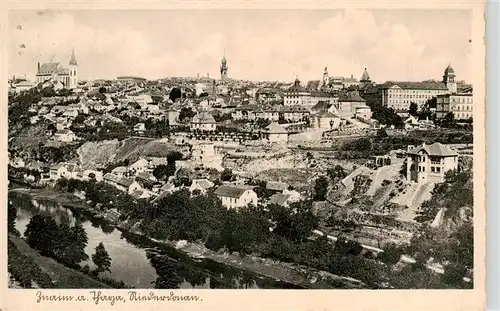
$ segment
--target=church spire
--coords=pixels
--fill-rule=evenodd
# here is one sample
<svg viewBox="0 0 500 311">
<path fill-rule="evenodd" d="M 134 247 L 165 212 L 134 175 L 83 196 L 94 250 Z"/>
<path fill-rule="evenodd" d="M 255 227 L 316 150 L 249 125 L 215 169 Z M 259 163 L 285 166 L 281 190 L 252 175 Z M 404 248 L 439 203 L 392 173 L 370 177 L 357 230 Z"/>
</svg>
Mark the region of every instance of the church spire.
<svg viewBox="0 0 500 311">
<path fill-rule="evenodd" d="M 78 66 L 75 55 L 74 47 L 72 50 L 71 58 L 69 64 L 71 66 Z"/>
</svg>

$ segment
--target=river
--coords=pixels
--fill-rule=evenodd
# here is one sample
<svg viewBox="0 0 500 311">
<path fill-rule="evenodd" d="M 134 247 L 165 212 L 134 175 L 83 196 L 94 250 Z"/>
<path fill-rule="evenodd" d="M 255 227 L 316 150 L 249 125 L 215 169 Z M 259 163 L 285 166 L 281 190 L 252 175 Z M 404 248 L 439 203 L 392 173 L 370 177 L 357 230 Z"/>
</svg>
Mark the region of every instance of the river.
<svg viewBox="0 0 500 311">
<path fill-rule="evenodd" d="M 110 271 L 102 275 L 124 283 L 131 287 L 145 289 L 154 287 L 159 274 L 163 276 L 162 283 L 174 288 L 279 288 L 294 289 L 299 287 L 258 275 L 248 271 L 239 269 L 208 259 L 195 259 L 171 246 L 154 242 L 144 237 L 118 230 L 104 220 L 95 218 L 67 206 L 63 206 L 54 201 L 35 199 L 26 194 L 9 192 L 9 199 L 17 210 L 16 228 L 22 236 L 32 216 L 43 213 L 51 216 L 59 223 L 73 225 L 77 222 L 81 223 L 88 236 L 88 243 L 85 250 L 90 258 L 98 244 L 102 242 L 111 258 L 111 264 Z M 87 264 L 93 269 L 94 265 L 90 259 L 82 265 Z"/>
</svg>

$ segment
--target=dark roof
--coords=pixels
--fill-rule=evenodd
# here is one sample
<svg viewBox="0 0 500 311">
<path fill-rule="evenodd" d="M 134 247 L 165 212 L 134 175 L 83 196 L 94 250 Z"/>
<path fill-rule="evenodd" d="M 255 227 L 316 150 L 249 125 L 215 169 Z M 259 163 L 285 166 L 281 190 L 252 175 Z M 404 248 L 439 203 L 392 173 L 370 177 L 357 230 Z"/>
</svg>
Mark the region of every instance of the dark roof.
<svg viewBox="0 0 500 311">
<path fill-rule="evenodd" d="M 370 80 L 369 73 L 368 75 L 367 68 L 365 68 L 360 81 L 363 82 L 369 82 Z"/>
<path fill-rule="evenodd" d="M 239 198 L 243 195 L 244 192 L 250 189 L 251 188 L 245 187 L 239 187 L 235 186 L 221 185 L 216 189 L 214 193 L 218 196 L 226 197 Z"/>
<path fill-rule="evenodd" d="M 444 73 L 444 75 L 454 75 L 455 73 L 454 69 L 450 66 L 452 65 L 450 63 L 445 70 Z"/>
<path fill-rule="evenodd" d="M 310 109 L 315 110 L 325 110 L 329 109 L 332 105 L 330 102 L 326 101 L 320 101 Z"/>
<path fill-rule="evenodd" d="M 394 86 L 398 86 L 403 89 L 412 89 L 433 90 L 447 90 L 446 84 L 442 82 L 431 81 L 417 82 L 406 81 L 400 82 L 394 82 L 390 81 L 383 84 L 382 83 L 379 87 L 383 89 L 388 88 L 390 88 Z"/>
<path fill-rule="evenodd" d="M 283 191 L 289 188 L 287 183 L 271 181 L 266 184 L 266 189 L 277 191 Z"/>
<path fill-rule="evenodd" d="M 277 194 L 272 195 L 269 200 L 269 204 L 274 204 L 281 205 L 281 206 L 285 204 L 290 197 L 290 195 L 288 194 L 277 193 Z"/>
<path fill-rule="evenodd" d="M 71 58 L 69 64 L 69 65 L 73 66 L 77 66 L 78 65 L 76 59 L 74 49 L 72 51 Z"/>
<path fill-rule="evenodd" d="M 447 146 L 437 142 L 430 145 L 428 145 L 424 144 L 414 148 L 409 149 L 407 153 L 410 154 L 417 154 L 421 151 L 425 151 L 428 155 L 433 156 L 440 156 L 444 157 L 453 156 L 458 156 L 458 153 L 454 150 Z"/>
<path fill-rule="evenodd" d="M 359 95 L 352 92 L 343 92 L 339 94 L 339 97 L 338 102 L 366 102 L 365 99 L 364 99 L 360 96 Z"/>
<path fill-rule="evenodd" d="M 59 67 L 60 63 L 59 62 L 56 62 L 52 63 L 47 63 L 41 64 L 39 70 L 38 69 L 38 74 L 51 74 L 58 71 L 61 68 Z"/>
</svg>

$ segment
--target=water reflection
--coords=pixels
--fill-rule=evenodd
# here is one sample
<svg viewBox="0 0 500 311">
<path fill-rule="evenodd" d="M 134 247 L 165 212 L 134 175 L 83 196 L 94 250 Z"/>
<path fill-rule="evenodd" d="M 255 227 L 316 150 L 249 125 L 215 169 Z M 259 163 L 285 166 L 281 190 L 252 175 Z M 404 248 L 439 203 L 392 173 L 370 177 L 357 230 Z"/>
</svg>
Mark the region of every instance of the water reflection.
<svg viewBox="0 0 500 311">
<path fill-rule="evenodd" d="M 248 271 L 240 270 L 224 264 L 207 259 L 194 259 L 170 246 L 152 241 L 144 237 L 116 229 L 105 220 L 96 218 L 79 210 L 72 210 L 53 201 L 41 200 L 31 200 L 26 194 L 9 193 L 9 200 L 17 207 L 18 215 L 16 222 L 16 228 L 23 234 L 31 217 L 37 214 L 46 214 L 52 216 L 57 222 L 73 226 L 77 221 L 81 223 L 88 236 L 88 244 L 85 251 L 90 258 L 99 242 L 103 243 L 112 260 L 111 272 L 107 272 L 102 275 L 125 283 L 130 286 L 137 288 L 243 288 L 298 288 L 298 287 L 259 276 Z M 90 259 L 86 264 L 93 268 L 93 264 Z"/>
</svg>

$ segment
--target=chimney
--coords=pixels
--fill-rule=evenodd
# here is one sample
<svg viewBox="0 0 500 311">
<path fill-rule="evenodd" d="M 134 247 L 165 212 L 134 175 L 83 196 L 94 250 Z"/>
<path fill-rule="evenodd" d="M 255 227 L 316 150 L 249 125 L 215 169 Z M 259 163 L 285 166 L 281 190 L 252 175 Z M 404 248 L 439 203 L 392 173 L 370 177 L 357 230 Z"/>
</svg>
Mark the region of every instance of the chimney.
<svg viewBox="0 0 500 311">
<path fill-rule="evenodd" d="M 40 62 L 38 62 L 38 72 L 40 69 Z"/>
</svg>

